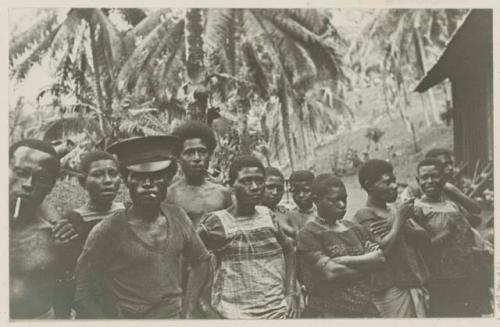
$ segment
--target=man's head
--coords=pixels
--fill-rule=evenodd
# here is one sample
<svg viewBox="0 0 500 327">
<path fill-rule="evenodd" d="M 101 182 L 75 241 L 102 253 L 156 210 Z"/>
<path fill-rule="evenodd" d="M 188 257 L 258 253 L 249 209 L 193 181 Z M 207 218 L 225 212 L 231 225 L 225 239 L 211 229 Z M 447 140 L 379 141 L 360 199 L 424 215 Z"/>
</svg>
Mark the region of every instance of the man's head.
<svg viewBox="0 0 500 327">
<path fill-rule="evenodd" d="M 299 208 L 306 210 L 311 208 L 313 203 L 311 196 L 311 189 L 312 183 L 314 179 L 314 175 L 312 172 L 305 170 L 300 170 L 292 173 L 289 179 L 290 186 L 290 190 L 292 194 L 292 198 Z"/>
<path fill-rule="evenodd" d="M 274 209 L 282 199 L 284 192 L 284 184 L 285 182 L 284 177 L 280 170 L 274 167 L 265 167 L 265 190 L 263 198 L 263 205 L 264 205 L 272 209 Z"/>
<path fill-rule="evenodd" d="M 332 174 L 321 174 L 315 178 L 312 184 L 312 198 L 317 208 L 320 217 L 330 222 L 334 222 L 341 219 L 345 216 L 347 203 L 347 195 L 345 186 L 341 180 Z"/>
<path fill-rule="evenodd" d="M 434 200 L 438 200 L 441 196 L 443 188 L 446 182 L 444 174 L 444 169 L 441 160 L 434 158 L 426 158 L 419 163 L 417 167 L 417 180 L 424 194 L 429 198 Z"/>
<path fill-rule="evenodd" d="M 180 165 L 183 172 L 189 179 L 201 179 L 206 175 L 211 155 L 216 146 L 216 142 L 215 135 L 211 128 L 205 123 L 198 121 L 187 121 L 178 127 L 173 131 L 173 135 L 177 136 L 181 143 L 181 150 L 179 158 Z"/>
<path fill-rule="evenodd" d="M 153 209 L 158 208 L 161 202 L 165 199 L 168 187 L 177 170 L 176 159 L 175 159 L 179 152 L 179 142 L 177 138 L 172 136 L 149 136 L 147 137 L 134 138 L 122 141 L 109 147 L 107 151 L 117 155 L 120 165 L 120 169 L 134 206 Z"/>
<path fill-rule="evenodd" d="M 435 148 L 430 150 L 426 153 L 425 158 L 434 158 L 440 160 L 443 166 L 443 175 L 446 181 L 448 181 L 452 179 L 454 171 L 454 165 L 452 157 L 452 153 L 449 150 L 440 148 Z"/>
<path fill-rule="evenodd" d="M 58 176 L 60 168 L 60 163 L 56 152 L 52 146 L 48 143 L 40 140 L 32 139 L 25 139 L 14 144 L 10 147 L 9 152 L 10 157 L 9 164 L 10 171 L 9 176 L 9 195 L 11 208 L 13 208 L 18 198 L 21 198 L 24 208 L 29 210 L 30 214 L 34 212 L 50 192 L 54 186 Z"/>
<path fill-rule="evenodd" d="M 111 154 L 103 151 L 93 151 L 84 154 L 81 156 L 80 165 L 80 170 L 83 175 L 79 179 L 80 185 L 87 191 L 92 204 L 102 207 L 106 207 L 110 205 L 115 198 L 118 192 L 120 184 L 119 164 L 115 157 Z"/>
<path fill-rule="evenodd" d="M 243 156 L 236 157 L 231 164 L 229 170 L 229 182 L 233 189 L 237 201 L 239 205 L 247 206 L 251 207 L 257 205 L 262 202 L 263 192 L 264 194 L 265 176 L 265 170 L 263 165 L 260 160 L 253 156 L 247 155 L 241 155 Z"/>
<path fill-rule="evenodd" d="M 397 198 L 397 186 L 396 179 L 393 172 L 393 166 L 387 161 L 376 159 L 370 159 L 360 169 L 358 174 L 359 182 L 363 189 L 367 192 L 369 196 L 381 203 L 393 203 Z"/>
</svg>

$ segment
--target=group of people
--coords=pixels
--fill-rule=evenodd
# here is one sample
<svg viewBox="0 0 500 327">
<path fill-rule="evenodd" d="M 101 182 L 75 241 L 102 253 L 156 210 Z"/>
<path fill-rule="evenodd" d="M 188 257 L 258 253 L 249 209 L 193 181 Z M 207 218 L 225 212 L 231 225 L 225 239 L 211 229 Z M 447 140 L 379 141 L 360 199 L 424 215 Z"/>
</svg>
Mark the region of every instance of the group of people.
<svg viewBox="0 0 500 327">
<path fill-rule="evenodd" d="M 10 317 L 15 319 L 75 318 L 80 319 L 124 318 L 128 319 L 197 318 L 251 319 L 256 318 L 421 317 L 479 316 L 487 312 L 490 286 L 479 268 L 492 256 L 490 246 L 476 231 L 479 206 L 448 182 L 453 170 L 450 153 L 432 150 L 417 166 L 417 186 L 410 186 L 399 201 L 393 167 L 387 161 L 371 159 L 359 169 L 359 182 L 367 194 L 366 206 L 350 217 L 345 217 L 348 196 L 344 183 L 332 174 L 315 175 L 309 171 L 294 171 L 288 180 L 295 207 L 288 208 L 280 204 L 285 191 L 286 179 L 279 169 L 265 166 L 255 156 L 243 155 L 234 159 L 229 169 L 229 187 L 218 184 L 207 174 L 210 157 L 216 146 L 215 135 L 206 124 L 189 120 L 175 129 L 171 135 L 133 138 L 116 143 L 105 150 L 86 153 L 81 157 L 79 181 L 89 200 L 83 205 L 58 218 L 44 201 L 56 182 L 61 167 L 55 150 L 45 141 L 29 139 L 13 144 L 10 149 Z M 115 201 L 122 181 L 128 189 L 130 200 L 123 204 Z"/>
</svg>

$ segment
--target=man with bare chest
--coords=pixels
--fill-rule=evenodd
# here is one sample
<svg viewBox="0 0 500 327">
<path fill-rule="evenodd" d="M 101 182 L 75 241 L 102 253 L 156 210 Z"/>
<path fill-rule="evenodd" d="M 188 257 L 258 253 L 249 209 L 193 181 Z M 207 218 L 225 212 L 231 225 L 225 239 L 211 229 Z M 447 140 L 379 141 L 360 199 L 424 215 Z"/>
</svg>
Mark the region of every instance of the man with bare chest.
<svg viewBox="0 0 500 327">
<path fill-rule="evenodd" d="M 216 145 L 215 135 L 208 125 L 197 121 L 188 121 L 183 124 L 174 130 L 173 134 L 179 138 L 181 143 L 181 150 L 179 161 L 183 175 L 179 180 L 170 186 L 167 194 L 166 203 L 176 204 L 185 210 L 191 219 L 195 228 L 199 223 L 200 219 L 204 214 L 215 211 L 224 209 L 230 206 L 232 202 L 230 193 L 228 189 L 221 185 L 213 182 L 207 177 L 207 171 L 211 155 Z"/>
<path fill-rule="evenodd" d="M 196 233 L 185 211 L 175 205 L 161 204 L 165 198 L 168 186 L 176 170 L 175 157 L 178 153 L 178 138 L 170 136 L 151 136 L 122 141 L 110 147 L 107 152 L 117 154 L 125 183 L 129 190 L 132 205 L 107 218 L 94 227 L 90 233 L 78 262 L 76 271 L 77 287 L 75 299 L 78 318 L 123 318 L 127 319 L 140 318 L 171 318 L 190 317 L 207 277 L 209 254 Z M 187 262 L 192 268 L 191 275 L 192 281 L 184 294 L 182 284 L 183 276 L 182 263 Z"/>
<path fill-rule="evenodd" d="M 15 319 L 34 319 L 52 318 L 65 316 L 60 312 L 57 303 L 61 304 L 61 298 L 57 287 L 58 281 L 62 281 L 76 259 L 69 257 L 75 252 L 70 249 L 78 235 L 71 225 L 61 221 L 48 220 L 39 215 L 39 208 L 44 199 L 51 191 L 58 175 L 60 164 L 55 151 L 50 144 L 39 140 L 27 139 L 14 144 L 10 147 L 10 171 L 9 175 L 10 221 L 9 227 L 10 259 L 10 318 Z"/>
</svg>

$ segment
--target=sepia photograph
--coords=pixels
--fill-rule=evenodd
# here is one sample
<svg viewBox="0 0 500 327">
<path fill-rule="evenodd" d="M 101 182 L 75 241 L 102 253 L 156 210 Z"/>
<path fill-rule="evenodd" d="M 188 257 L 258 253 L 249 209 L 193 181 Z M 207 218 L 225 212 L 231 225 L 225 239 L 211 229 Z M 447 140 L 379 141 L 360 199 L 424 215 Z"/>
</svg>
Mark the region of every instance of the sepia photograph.
<svg viewBox="0 0 500 327">
<path fill-rule="evenodd" d="M 139 7 L 133 7 L 8 7 L 8 241 L 8 318 L 12 321 L 115 319 L 202 319 L 433 318 L 495 318 L 494 211 L 494 8 L 479 8 L 323 8 Z"/>
</svg>

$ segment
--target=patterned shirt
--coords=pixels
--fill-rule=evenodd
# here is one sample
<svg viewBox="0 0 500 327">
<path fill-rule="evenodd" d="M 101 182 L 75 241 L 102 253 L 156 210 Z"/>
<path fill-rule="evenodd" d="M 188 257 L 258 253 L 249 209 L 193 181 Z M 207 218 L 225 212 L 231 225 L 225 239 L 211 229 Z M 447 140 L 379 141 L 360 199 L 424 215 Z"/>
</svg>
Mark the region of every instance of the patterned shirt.
<svg viewBox="0 0 500 327">
<path fill-rule="evenodd" d="M 417 199 L 415 202 L 415 207 L 420 208 L 421 212 L 416 218 L 417 222 L 426 230 L 431 238 L 444 233 L 449 233 L 441 243 L 436 244 L 426 253 L 426 257 L 433 280 L 448 279 L 455 279 L 472 276 L 474 264 L 472 250 L 474 243 L 474 235 L 471 227 L 464 214 L 454 202 L 447 200 L 437 203 L 429 203 Z"/>
<path fill-rule="evenodd" d="M 288 309 L 285 297 L 285 262 L 282 242 L 285 238 L 274 219 L 271 211 L 267 207 L 257 206 L 255 215 L 251 217 L 234 217 L 226 210 L 217 211 L 209 214 L 202 219 L 199 228 L 199 235 L 209 250 L 215 252 L 218 262 L 212 293 L 212 305 L 222 317 L 232 319 L 265 318 L 285 318 Z"/>
<path fill-rule="evenodd" d="M 340 232 L 335 231 L 316 220 L 307 223 L 298 235 L 298 256 L 305 283 L 309 293 L 309 305 L 313 311 L 324 312 L 337 317 L 369 317 L 378 316 L 378 311 L 371 302 L 370 285 L 370 275 L 366 274 L 362 279 L 340 283 L 327 280 L 315 265 L 323 255 L 332 258 L 343 256 L 357 256 L 370 252 L 369 245 L 372 240 L 369 234 L 363 227 L 344 220 L 343 223 L 347 230 Z"/>
</svg>

